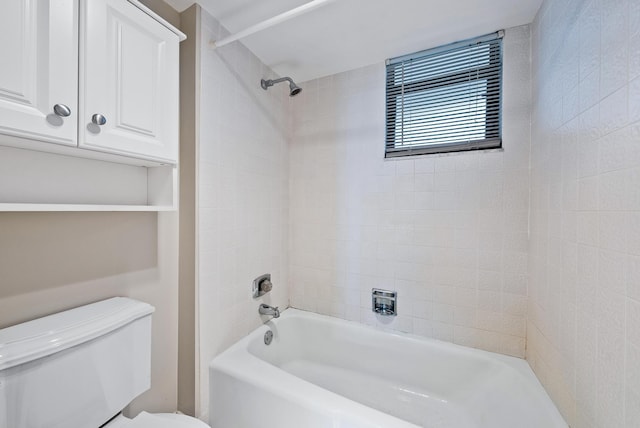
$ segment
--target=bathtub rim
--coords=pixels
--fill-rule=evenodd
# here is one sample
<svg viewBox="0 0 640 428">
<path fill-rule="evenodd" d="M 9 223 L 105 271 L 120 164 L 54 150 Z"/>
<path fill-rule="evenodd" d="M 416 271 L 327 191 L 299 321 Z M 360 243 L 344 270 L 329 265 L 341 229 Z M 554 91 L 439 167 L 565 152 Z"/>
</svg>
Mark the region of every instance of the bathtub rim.
<svg viewBox="0 0 640 428">
<path fill-rule="evenodd" d="M 536 397 L 540 398 L 539 403 L 554 423 L 553 428 L 569 428 L 564 419 L 528 363 L 525 359 L 461 345 L 436 339 L 388 329 L 382 329 L 358 322 L 289 307 L 281 312 L 280 318 L 267 321 L 236 342 L 209 362 L 210 391 L 212 371 L 219 370 L 243 381 L 257 386 L 304 406 L 313 411 L 326 411 L 326 406 L 321 406 L 307 400 L 300 400 L 301 394 L 276 386 L 265 380 L 274 376 L 282 376 L 295 387 L 312 394 L 317 393 L 335 403 L 348 402 L 349 407 L 356 407 L 352 410 L 358 410 L 356 420 L 361 418 L 361 412 L 374 412 L 379 419 L 391 418 L 397 428 L 420 428 L 419 426 L 371 407 L 365 405 L 289 373 L 252 353 L 249 348 L 253 340 L 259 340 L 267 330 L 277 330 L 277 324 L 287 319 L 296 317 L 317 320 L 334 325 L 348 325 L 357 329 L 363 329 L 374 334 L 390 335 L 398 339 L 420 344 L 424 344 L 472 358 L 502 363 L 509 367 L 528 382 Z M 248 364 L 241 369 L 242 363 Z M 344 406 L 335 405 L 336 409 Z"/>
</svg>

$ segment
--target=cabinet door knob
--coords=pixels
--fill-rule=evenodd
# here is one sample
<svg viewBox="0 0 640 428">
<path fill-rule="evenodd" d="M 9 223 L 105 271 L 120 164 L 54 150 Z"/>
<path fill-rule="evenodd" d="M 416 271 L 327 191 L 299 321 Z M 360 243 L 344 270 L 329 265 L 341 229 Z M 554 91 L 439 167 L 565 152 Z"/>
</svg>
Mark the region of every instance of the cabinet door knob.
<svg viewBox="0 0 640 428">
<path fill-rule="evenodd" d="M 63 104 L 55 104 L 53 108 L 54 113 L 58 116 L 61 117 L 67 117 L 71 115 L 71 109 L 67 106 Z"/>
<path fill-rule="evenodd" d="M 108 122 L 107 121 L 106 117 L 100 114 L 94 114 L 91 119 L 93 124 L 101 126 L 106 124 Z"/>
</svg>

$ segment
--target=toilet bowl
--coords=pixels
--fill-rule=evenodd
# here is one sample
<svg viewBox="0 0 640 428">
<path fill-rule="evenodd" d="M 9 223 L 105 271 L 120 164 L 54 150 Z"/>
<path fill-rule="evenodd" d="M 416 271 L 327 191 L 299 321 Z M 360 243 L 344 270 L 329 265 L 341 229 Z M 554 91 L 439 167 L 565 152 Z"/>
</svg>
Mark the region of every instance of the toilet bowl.
<svg viewBox="0 0 640 428">
<path fill-rule="evenodd" d="M 174 414 L 153 414 L 142 412 L 131 420 L 120 414 L 134 399 L 151 387 L 151 316 L 155 309 L 149 304 L 126 298 L 118 297 L 91 304 L 0 330 L 0 428 L 209 428 L 207 424 L 189 416 Z"/>
<path fill-rule="evenodd" d="M 130 419 L 120 415 L 101 428 L 210 428 L 207 424 L 195 418 L 186 415 L 165 413 L 153 414 L 142 412 L 137 417 Z"/>
</svg>

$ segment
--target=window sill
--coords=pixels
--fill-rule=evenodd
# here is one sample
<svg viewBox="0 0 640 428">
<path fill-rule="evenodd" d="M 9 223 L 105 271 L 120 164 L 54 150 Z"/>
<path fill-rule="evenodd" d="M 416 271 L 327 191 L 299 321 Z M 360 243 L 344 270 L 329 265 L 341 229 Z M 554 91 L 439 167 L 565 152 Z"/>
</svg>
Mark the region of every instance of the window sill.
<svg viewBox="0 0 640 428">
<path fill-rule="evenodd" d="M 420 159 L 427 158 L 435 158 L 453 156 L 462 156 L 472 154 L 488 154 L 493 153 L 504 152 L 504 147 L 499 148 L 480 149 L 440 153 L 420 154 L 403 156 L 389 157 L 385 157 L 383 161 L 403 161 Z"/>
</svg>

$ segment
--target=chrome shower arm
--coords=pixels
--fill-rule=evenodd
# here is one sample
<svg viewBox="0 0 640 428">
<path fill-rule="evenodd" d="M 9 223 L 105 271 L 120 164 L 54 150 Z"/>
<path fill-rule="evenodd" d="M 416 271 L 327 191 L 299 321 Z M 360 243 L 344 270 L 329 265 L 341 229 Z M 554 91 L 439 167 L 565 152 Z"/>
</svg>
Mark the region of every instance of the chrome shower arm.
<svg viewBox="0 0 640 428">
<path fill-rule="evenodd" d="M 265 90 L 274 85 L 283 82 L 289 82 L 290 96 L 292 97 L 300 93 L 303 90 L 289 77 L 283 77 L 276 79 L 268 79 L 270 80 L 261 79 L 261 87 Z"/>
<path fill-rule="evenodd" d="M 261 82 L 261 87 L 262 85 L 263 89 L 267 89 L 269 87 L 282 82 L 287 81 L 291 84 L 295 84 L 291 78 L 289 77 L 281 77 L 283 78 L 264 80 L 264 78 Z"/>
</svg>

